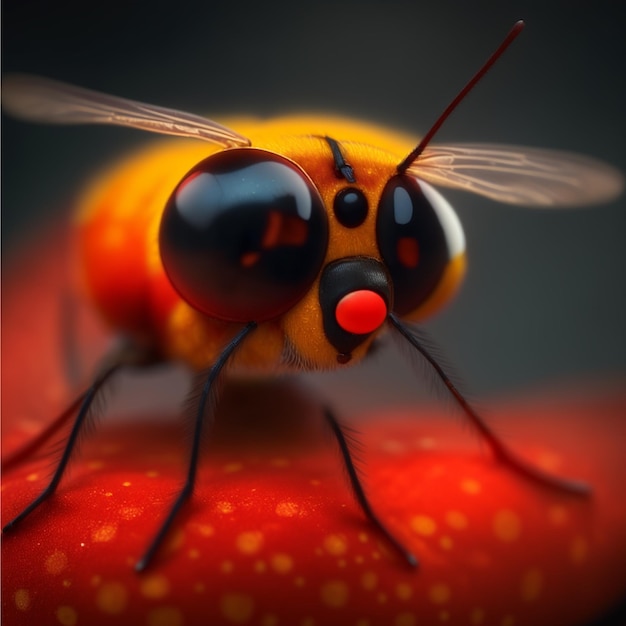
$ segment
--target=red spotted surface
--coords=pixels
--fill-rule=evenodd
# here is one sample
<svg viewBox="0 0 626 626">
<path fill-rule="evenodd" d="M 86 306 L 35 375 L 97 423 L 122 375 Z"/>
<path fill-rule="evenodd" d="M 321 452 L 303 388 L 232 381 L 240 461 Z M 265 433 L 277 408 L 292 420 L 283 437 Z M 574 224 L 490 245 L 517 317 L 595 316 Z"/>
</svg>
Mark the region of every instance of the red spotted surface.
<svg viewBox="0 0 626 626">
<path fill-rule="evenodd" d="M 2 616 L 4 625 L 144 624 L 150 626 L 183 626 L 232 624 L 320 626 L 325 624 L 415 626 L 422 624 L 524 626 L 584 624 L 612 607 L 626 588 L 626 501 L 624 497 L 625 397 L 614 394 L 560 394 L 552 399 L 538 398 L 493 406 L 489 412 L 519 453 L 552 472 L 589 481 L 595 489 L 590 499 L 569 496 L 532 485 L 492 461 L 471 436 L 444 412 L 421 406 L 373 414 L 358 424 L 362 439 L 361 465 L 372 504 L 394 532 L 421 559 L 418 571 L 408 567 L 365 520 L 351 496 L 333 440 L 323 431 L 315 406 L 294 385 L 277 382 L 265 385 L 249 382 L 226 388 L 216 433 L 204 450 L 196 492 L 151 569 L 139 575 L 132 568 L 157 528 L 183 477 L 186 435 L 178 419 L 105 421 L 81 447 L 81 453 L 56 494 L 15 531 L 2 537 Z M 70 395 L 58 362 L 58 317 L 55 296 L 62 278 L 52 247 L 39 246 L 39 254 L 49 262 L 18 263 L 4 284 L 3 337 L 3 449 L 6 454 L 37 431 Z M 44 456 L 3 475 L 2 520 L 5 524 L 44 488 L 54 457 Z M 86 343 L 99 344 L 97 332 L 89 326 Z M 36 270 L 41 280 L 18 280 Z"/>
</svg>

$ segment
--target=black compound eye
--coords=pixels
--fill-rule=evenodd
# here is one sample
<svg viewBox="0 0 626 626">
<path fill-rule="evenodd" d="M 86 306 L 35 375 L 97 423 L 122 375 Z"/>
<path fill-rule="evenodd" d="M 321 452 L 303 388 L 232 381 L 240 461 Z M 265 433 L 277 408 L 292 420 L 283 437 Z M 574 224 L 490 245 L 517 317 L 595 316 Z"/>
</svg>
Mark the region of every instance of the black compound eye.
<svg viewBox="0 0 626 626">
<path fill-rule="evenodd" d="M 174 287 L 190 305 L 212 317 L 235 322 L 262 321 L 277 317 L 297 303 L 309 288 L 319 272 L 327 249 L 328 235 L 327 217 L 320 194 L 305 173 L 291 161 L 273 153 L 253 148 L 240 148 L 220 152 L 209 157 L 192 169 L 179 184 L 168 201 L 161 220 L 159 239 L 161 256 L 165 270 Z"/>
<path fill-rule="evenodd" d="M 338 221 L 344 226 L 348 228 L 354 228 L 359 226 L 365 221 L 368 211 L 368 204 L 367 199 L 360 189 L 351 187 L 347 187 L 338 192 L 335 197 L 333 205 L 333 211 Z"/>
<path fill-rule="evenodd" d="M 394 311 L 399 315 L 404 315 L 416 309 L 428 298 L 440 281 L 450 258 L 449 246 L 444 228 L 446 224 L 442 217 L 442 210 L 435 206 L 440 200 L 444 202 L 458 225 L 458 220 L 445 200 L 431 187 L 407 175 L 397 175 L 390 179 L 383 191 L 378 208 L 376 232 L 379 250 L 391 276 L 394 289 Z"/>
</svg>

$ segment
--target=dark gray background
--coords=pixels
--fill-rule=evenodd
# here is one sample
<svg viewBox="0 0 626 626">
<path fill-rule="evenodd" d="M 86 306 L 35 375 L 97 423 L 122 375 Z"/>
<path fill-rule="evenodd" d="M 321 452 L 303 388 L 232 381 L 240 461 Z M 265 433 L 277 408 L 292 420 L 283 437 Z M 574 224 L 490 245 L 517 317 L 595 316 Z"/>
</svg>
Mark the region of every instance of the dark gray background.
<svg viewBox="0 0 626 626">
<path fill-rule="evenodd" d="M 337 112 L 423 133 L 497 45 L 517 18 L 526 18 L 526 31 L 442 129 L 438 141 L 478 141 L 533 145 L 573 150 L 602 158 L 626 172 L 625 2 L 317 2 L 79 3 L 6 0 L 3 4 L 3 70 L 37 73 L 114 94 L 218 117 L 235 113 L 268 115 L 305 110 Z M 626 199 L 589 210 L 541 211 L 512 208 L 466 194 L 446 191 L 466 229 L 470 271 L 461 293 L 450 307 L 427 324 L 475 397 L 487 397 L 616 378 L 626 374 L 626 253 Z M 100 127 L 35 127 L 3 118 L 3 242 L 7 250 L 46 217 L 65 214 L 80 183 L 102 164 L 151 137 L 132 130 Z M 356 371 L 322 379 L 340 404 L 401 402 L 421 392 L 395 349 L 384 350 L 374 362 Z"/>
</svg>

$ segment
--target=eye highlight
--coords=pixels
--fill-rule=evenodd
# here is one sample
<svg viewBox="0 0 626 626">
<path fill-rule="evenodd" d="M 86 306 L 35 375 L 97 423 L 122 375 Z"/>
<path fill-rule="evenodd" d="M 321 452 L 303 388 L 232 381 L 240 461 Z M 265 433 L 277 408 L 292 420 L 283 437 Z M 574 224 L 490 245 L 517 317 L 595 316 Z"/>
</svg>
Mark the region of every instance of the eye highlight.
<svg viewBox="0 0 626 626">
<path fill-rule="evenodd" d="M 235 322 L 264 321 L 278 316 L 295 304 L 305 293 L 318 273 L 325 255 L 328 239 L 328 223 L 321 196 L 304 171 L 287 159 L 265 150 L 243 148 L 224 151 L 210 156 L 191 170 L 179 184 L 168 201 L 161 222 L 159 241 L 163 265 L 174 287 L 190 305 L 212 317 Z"/>
<path fill-rule="evenodd" d="M 400 174 L 391 178 L 383 190 L 378 208 L 376 233 L 379 250 L 392 279 L 394 290 L 394 312 L 399 315 L 405 315 L 415 310 L 428 299 L 439 283 L 450 260 L 465 250 L 464 237 L 460 223 L 449 203 L 429 185 L 408 175 Z"/>
</svg>

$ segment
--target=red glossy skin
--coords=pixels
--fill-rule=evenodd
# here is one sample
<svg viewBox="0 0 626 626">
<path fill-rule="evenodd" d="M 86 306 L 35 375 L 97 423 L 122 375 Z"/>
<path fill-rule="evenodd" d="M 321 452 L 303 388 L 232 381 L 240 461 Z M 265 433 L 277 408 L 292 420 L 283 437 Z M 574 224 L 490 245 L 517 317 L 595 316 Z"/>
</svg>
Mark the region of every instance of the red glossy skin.
<svg viewBox="0 0 626 626">
<path fill-rule="evenodd" d="M 409 569 L 366 522 L 351 496 L 332 440 L 321 433 L 317 412 L 297 391 L 275 386 L 234 388 L 225 394 L 215 435 L 203 456 L 195 495 L 151 570 L 139 576 L 132 570 L 182 480 L 185 441 L 173 415 L 171 422 L 102 424 L 96 436 L 89 439 L 57 494 L 10 536 L 3 537 L 2 580 L 3 624 L 141 624 L 174 626 L 204 624 L 352 624 L 356 625 L 471 624 L 498 625 L 581 624 L 611 607 L 626 589 L 626 502 L 624 498 L 623 444 L 626 434 L 624 394 L 533 399 L 492 409 L 516 450 L 535 463 L 560 474 L 588 480 L 595 487 L 592 499 L 579 499 L 533 486 L 493 462 L 455 421 L 435 410 L 420 406 L 373 416 L 360 424 L 367 490 L 375 509 L 422 562 L 419 571 Z M 32 246 L 32 260 L 14 265 L 3 285 L 3 446 L 9 451 L 30 436 L 69 396 L 58 361 L 57 298 L 65 277 L 60 265 L 58 238 Z M 50 458 L 29 462 L 3 477 L 2 522 L 14 517 L 43 487 L 49 474 Z M 83 329 L 83 346 L 94 347 L 102 338 L 92 326 Z M 35 271 L 42 281 L 26 280 Z"/>
</svg>

